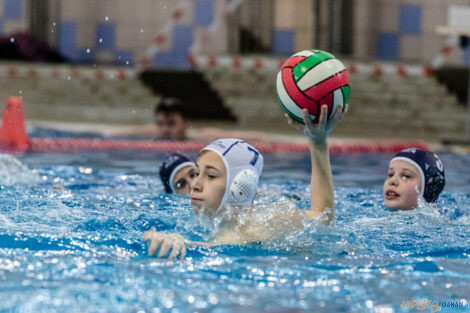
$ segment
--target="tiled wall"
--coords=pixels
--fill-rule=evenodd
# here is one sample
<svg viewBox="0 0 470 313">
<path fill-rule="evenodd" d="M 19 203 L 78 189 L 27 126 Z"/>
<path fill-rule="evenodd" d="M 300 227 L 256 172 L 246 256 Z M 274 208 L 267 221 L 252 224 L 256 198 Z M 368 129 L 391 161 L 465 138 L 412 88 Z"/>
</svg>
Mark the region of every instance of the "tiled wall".
<svg viewBox="0 0 470 313">
<path fill-rule="evenodd" d="M 68 57 L 80 61 L 93 61 L 127 64 L 131 64 L 137 61 L 152 43 L 159 31 L 165 27 L 171 19 L 171 15 L 178 4 L 183 4 L 182 8 L 183 16 L 175 22 L 169 38 L 153 56 L 152 61 L 153 65 L 183 67 L 188 65 L 186 56 L 196 37 L 202 36 L 203 30 L 207 30 L 218 14 L 222 12 L 224 1 L 204 0 L 185 1 L 151 0 L 127 1 L 129 0 L 62 0 L 58 45 L 59 50 Z M 215 38 L 206 45 L 205 49 L 221 50 L 225 49 L 225 45 L 221 45 L 221 41 Z M 225 31 L 219 30 L 218 36 Z M 87 1 L 87 5 L 82 4 Z"/>
<path fill-rule="evenodd" d="M 157 34 L 168 22 L 177 4 L 187 4 L 183 9 L 184 15 L 175 24 L 170 37 L 152 57 L 151 63 L 161 66 L 184 67 L 188 65 L 186 56 L 194 42 L 207 35 L 208 29 L 223 13 L 227 6 L 228 0 L 90 0 L 60 0 L 59 16 L 53 18 L 56 26 L 52 27 L 57 33 L 56 42 L 52 42 L 62 54 L 78 62 L 97 62 L 127 64 L 134 64 L 151 44 Z M 397 61 L 397 60 L 426 62 L 431 60 L 444 44 L 446 37 L 435 33 L 436 25 L 447 25 L 447 12 L 450 4 L 470 5 L 469 0 L 356 0 L 354 12 L 354 56 L 359 58 Z M 313 48 L 313 0 L 273 0 L 275 4 L 272 13 L 272 34 L 270 39 L 272 52 L 277 55 L 289 55 L 301 50 Z M 16 32 L 27 31 L 27 0 L 0 0 L 0 34 L 10 34 Z M 214 54 L 227 53 L 229 45 L 226 25 L 222 23 L 215 33 L 209 36 L 211 39 L 203 45 L 203 52 Z M 470 63 L 470 48 L 454 50 L 450 56 L 450 63 Z"/>
<path fill-rule="evenodd" d="M 296 0 L 294 4 L 291 0 L 275 0 L 272 43 L 272 52 L 279 55 L 290 55 L 300 50 L 310 49 L 312 45 L 312 31 L 311 33 L 313 19 L 312 16 L 312 1 L 308 0 Z"/>
<path fill-rule="evenodd" d="M 447 25 L 447 13 L 450 5 L 470 5 L 469 1 L 461 0 L 356 0 L 355 17 L 355 45 L 354 50 L 357 57 L 375 58 L 386 61 L 409 61 L 428 62 L 440 51 L 446 40 L 446 36 L 436 34 L 436 26 Z M 449 57 L 448 63 L 461 63 L 466 61 L 464 50 L 456 48 Z"/>
<path fill-rule="evenodd" d="M 0 0 L 0 34 L 10 34 L 18 32 L 24 32 L 27 28 L 27 24 L 25 16 L 26 8 L 25 9 L 26 1 L 24 0 Z"/>
<path fill-rule="evenodd" d="M 175 23 L 169 38 L 152 58 L 153 65 L 183 67 L 188 66 L 187 56 L 189 49 L 197 38 L 201 38 L 216 18 L 220 18 L 226 5 L 226 1 L 208 0 L 140 0 L 136 1 L 120 0 L 59 0 L 59 14 L 50 18 L 51 29 L 57 32 L 56 41 L 51 43 L 66 57 L 78 62 L 97 62 L 127 64 L 134 64 L 151 44 L 158 33 L 171 19 L 171 15 L 177 5 L 182 5 L 183 16 Z M 0 35 L 7 35 L 17 32 L 28 31 L 27 10 L 28 0 L 0 0 Z M 226 30 L 223 25 L 211 37 L 209 41 L 203 46 L 204 52 L 218 53 L 227 51 Z"/>
<path fill-rule="evenodd" d="M 355 0 L 353 28 L 354 28 L 354 56 L 363 59 L 376 59 L 386 61 L 404 61 L 429 62 L 441 49 L 447 38 L 436 33 L 436 27 L 440 25 L 447 25 L 447 13 L 450 5 L 470 5 L 470 1 L 466 0 Z M 276 0 L 272 49 L 275 54 L 286 55 L 305 49 L 312 48 L 313 39 L 312 28 L 312 1 L 302 1 Z M 470 47 L 462 49 L 456 47 L 449 57 L 448 63 L 465 63 L 470 64 Z M 316 0 L 323 1 L 327 4 L 328 0 Z"/>
</svg>

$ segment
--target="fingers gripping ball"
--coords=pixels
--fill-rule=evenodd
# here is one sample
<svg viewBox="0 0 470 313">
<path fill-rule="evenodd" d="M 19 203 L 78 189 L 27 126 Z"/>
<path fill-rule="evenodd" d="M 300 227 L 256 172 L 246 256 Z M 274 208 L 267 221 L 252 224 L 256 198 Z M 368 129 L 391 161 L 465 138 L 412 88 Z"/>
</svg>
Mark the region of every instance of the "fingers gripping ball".
<svg viewBox="0 0 470 313">
<path fill-rule="evenodd" d="M 291 116 L 297 122 L 303 123 L 302 113 L 302 109 L 308 109 L 311 118 L 314 123 L 318 122 L 320 114 L 320 105 L 328 105 L 328 119 L 335 110 L 338 105 L 344 104 L 348 103 L 350 93 L 349 78 L 345 66 L 333 55 L 327 52 L 319 50 L 306 50 L 295 54 L 286 60 L 277 76 L 276 90 L 278 100 L 283 110 Z"/>
</svg>

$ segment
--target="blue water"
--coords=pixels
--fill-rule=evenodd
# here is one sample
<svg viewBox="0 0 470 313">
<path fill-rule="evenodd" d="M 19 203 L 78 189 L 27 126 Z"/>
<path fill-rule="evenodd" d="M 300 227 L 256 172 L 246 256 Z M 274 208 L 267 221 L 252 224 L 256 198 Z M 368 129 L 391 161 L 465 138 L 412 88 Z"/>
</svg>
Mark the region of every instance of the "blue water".
<svg viewBox="0 0 470 313">
<path fill-rule="evenodd" d="M 160 231 L 177 232 L 191 239 L 206 239 L 211 233 L 193 216 L 189 199 L 166 195 L 156 174 L 163 153 L 125 151 L 65 154 L 32 154 L 0 155 L 0 236 L 0 312 L 335 312 L 417 312 L 416 308 L 402 307 L 403 301 L 420 300 L 466 302 L 470 297 L 470 156 L 442 152 L 440 156 L 445 164 L 448 184 L 436 208 L 424 207 L 408 212 L 391 212 L 382 205 L 381 188 L 390 156 L 377 154 L 332 155 L 332 162 L 336 188 L 336 219 L 333 227 L 325 227 L 312 222 L 306 229 L 260 245 L 201 248 L 189 247 L 185 261 L 163 261 L 146 255 L 147 245 L 142 239 L 142 232 L 154 226 Z M 265 170 L 260 189 L 273 191 L 296 202 L 300 208 L 307 209 L 309 201 L 309 155 L 270 155 L 265 157 Z M 441 307 L 441 312 L 459 312 L 466 309 Z M 428 307 L 422 312 L 432 312 Z"/>
</svg>

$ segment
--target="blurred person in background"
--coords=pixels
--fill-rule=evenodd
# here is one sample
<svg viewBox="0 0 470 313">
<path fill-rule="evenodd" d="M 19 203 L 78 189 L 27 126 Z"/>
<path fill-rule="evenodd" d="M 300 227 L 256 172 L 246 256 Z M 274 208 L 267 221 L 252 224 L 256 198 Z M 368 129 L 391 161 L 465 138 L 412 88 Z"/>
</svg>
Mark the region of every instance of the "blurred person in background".
<svg viewBox="0 0 470 313">
<path fill-rule="evenodd" d="M 155 135 L 155 139 L 178 140 L 184 140 L 188 138 L 186 134 L 189 123 L 186 117 L 183 103 L 180 99 L 173 97 L 162 98 L 160 103 L 155 108 L 154 122 L 156 126 Z"/>
<path fill-rule="evenodd" d="M 219 138 L 228 137 L 235 137 L 249 141 L 269 141 L 272 137 L 263 132 L 227 130 L 213 127 L 207 127 L 195 129 L 190 126 L 190 118 L 187 114 L 185 108 L 186 104 L 180 99 L 176 97 L 164 97 L 155 107 L 154 111 L 153 124 L 149 125 L 135 126 L 123 129 L 122 127 L 117 131 L 113 132 L 111 136 L 129 136 L 150 137 L 155 140 L 192 140 L 202 142 L 209 142 Z"/>
<path fill-rule="evenodd" d="M 155 106 L 152 124 L 149 124 L 137 126 L 119 127 L 119 130 L 114 130 L 109 133 L 110 136 L 139 137 L 157 140 L 187 140 L 187 131 L 189 124 L 189 120 L 186 115 L 183 102 L 178 98 L 174 97 L 164 97 Z"/>
</svg>

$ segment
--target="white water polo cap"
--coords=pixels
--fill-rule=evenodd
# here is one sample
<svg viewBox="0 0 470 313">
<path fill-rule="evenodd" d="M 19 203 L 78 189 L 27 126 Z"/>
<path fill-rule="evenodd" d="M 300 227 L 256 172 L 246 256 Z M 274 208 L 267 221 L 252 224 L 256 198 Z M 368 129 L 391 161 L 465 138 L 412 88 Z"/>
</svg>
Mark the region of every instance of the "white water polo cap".
<svg viewBox="0 0 470 313">
<path fill-rule="evenodd" d="M 226 189 L 222 201 L 217 209 L 217 213 L 225 204 L 233 205 L 251 204 L 256 196 L 260 176 L 261 176 L 264 163 L 263 158 L 259 151 L 249 144 L 242 140 L 231 138 L 227 138 L 214 141 L 200 151 L 212 151 L 218 154 L 222 159 L 226 168 L 227 174 Z"/>
</svg>

